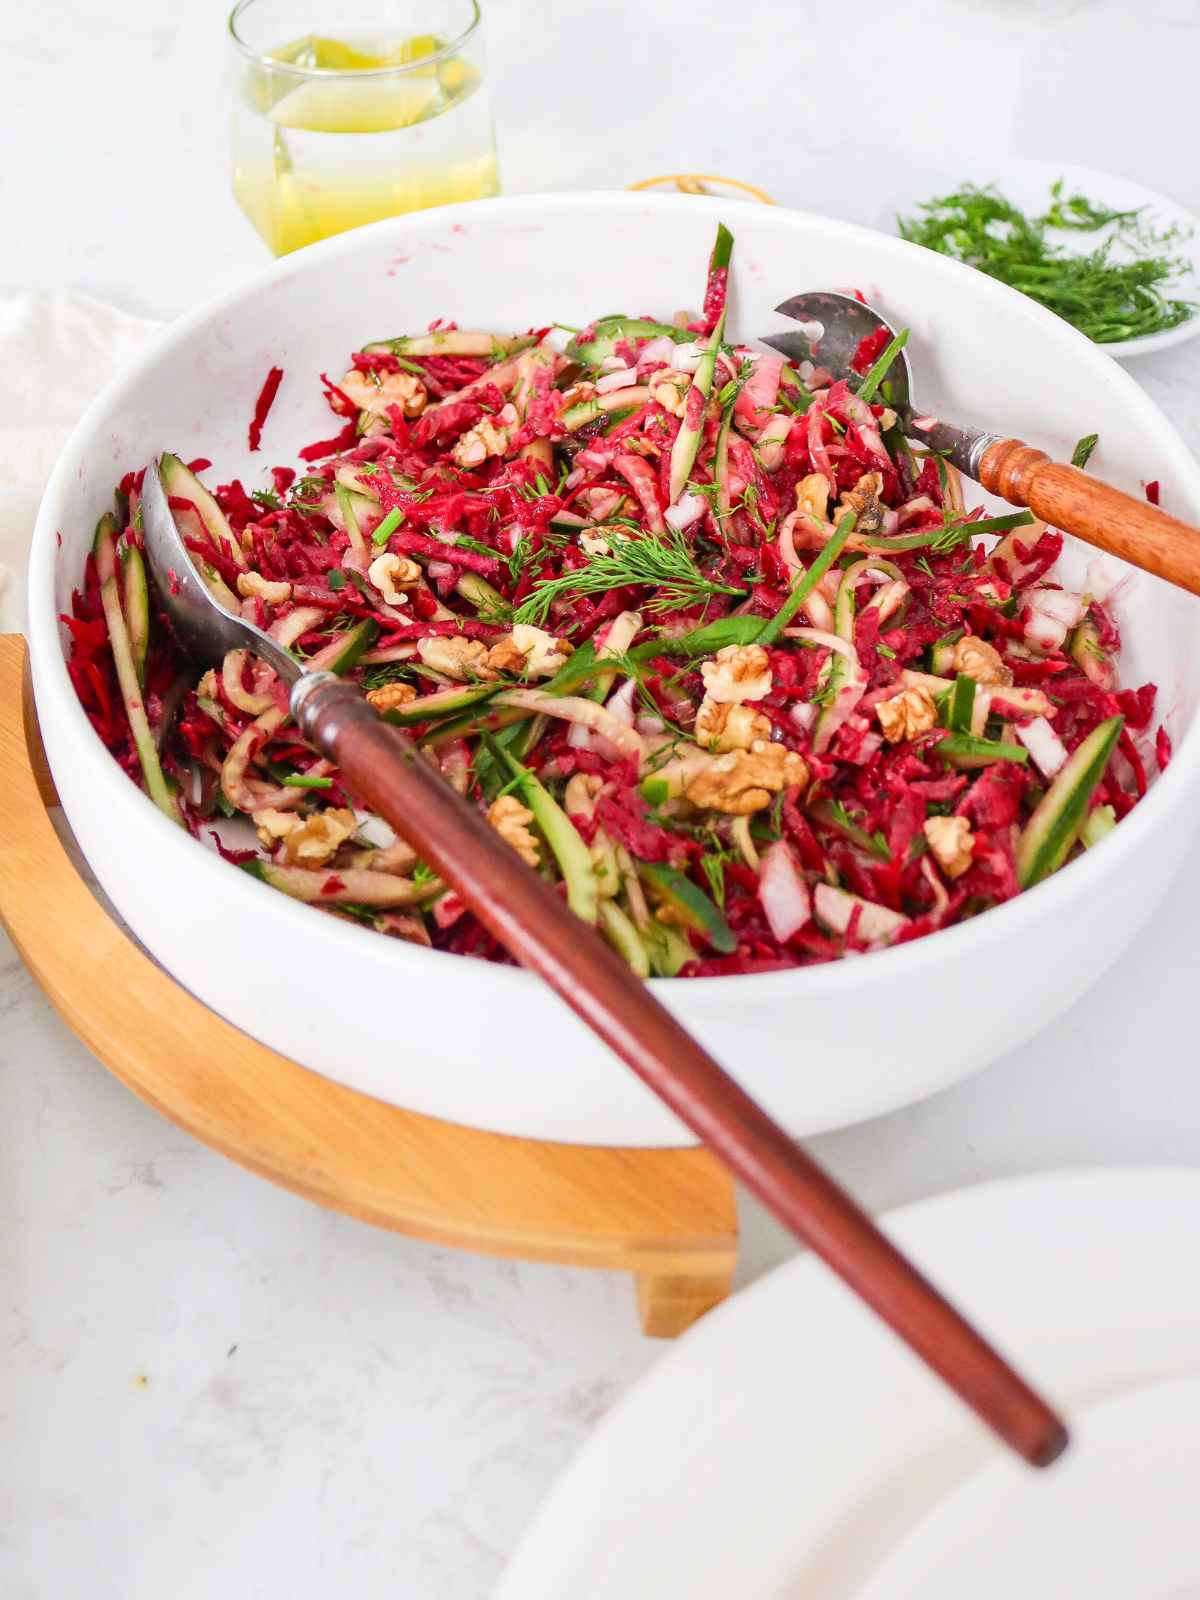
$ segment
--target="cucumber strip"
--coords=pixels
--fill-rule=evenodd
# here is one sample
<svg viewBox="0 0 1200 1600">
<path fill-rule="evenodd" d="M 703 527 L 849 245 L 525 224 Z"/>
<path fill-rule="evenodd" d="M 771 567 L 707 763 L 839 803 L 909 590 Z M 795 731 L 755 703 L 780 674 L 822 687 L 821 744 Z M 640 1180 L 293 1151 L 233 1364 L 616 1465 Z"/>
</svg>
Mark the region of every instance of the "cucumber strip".
<svg viewBox="0 0 1200 1600">
<path fill-rule="evenodd" d="M 1080 744 L 1060 770 L 1023 830 L 1017 844 L 1016 867 L 1018 880 L 1024 888 L 1039 882 L 1062 866 L 1084 827 L 1091 797 L 1103 777 L 1124 725 L 1124 717 L 1116 715 L 1099 724 Z"/>
<path fill-rule="evenodd" d="M 730 516 L 731 508 L 728 459 L 730 431 L 733 423 L 735 407 L 745 380 L 741 380 L 736 383 L 733 393 L 727 402 L 722 417 L 716 441 L 713 468 L 713 480 L 716 486 L 716 516 L 719 527 Z"/>
<path fill-rule="evenodd" d="M 699 451 L 704 431 L 704 413 L 713 384 L 717 357 L 723 338 L 726 314 L 723 308 L 717 323 L 707 341 L 703 355 L 685 399 L 684 418 L 674 440 L 670 461 L 669 500 L 673 506 L 682 494 Z M 695 412 L 694 419 L 689 423 L 688 415 Z M 698 401 L 693 401 L 692 395 L 698 395 Z"/>
<path fill-rule="evenodd" d="M 343 901 L 385 908 L 420 904 L 433 898 L 441 892 L 442 886 L 436 878 L 418 886 L 411 880 L 363 868 L 344 869 L 339 871 L 289 867 L 257 858 L 240 864 L 245 872 L 283 893 L 308 903 L 337 904 Z"/>
<path fill-rule="evenodd" d="M 695 958 L 695 952 L 687 941 L 673 928 L 660 922 L 657 918 L 651 917 L 640 933 L 643 946 L 647 953 L 652 971 L 656 976 L 675 977 L 683 966 Z"/>
<path fill-rule="evenodd" d="M 146 570 L 141 548 L 126 542 L 118 548 L 122 572 L 122 597 L 131 650 L 139 686 L 144 689 L 146 660 L 148 648 L 150 615 Z"/>
<path fill-rule="evenodd" d="M 342 519 L 343 529 L 349 538 L 351 547 L 360 555 L 367 556 L 367 546 L 359 525 L 355 502 L 356 497 L 359 503 L 374 508 L 366 496 L 356 496 L 341 482 L 335 482 L 334 487 L 335 499 Z"/>
<path fill-rule="evenodd" d="M 216 501 L 197 476 L 175 455 L 165 452 L 160 459 L 160 474 L 168 495 L 189 500 L 194 504 L 205 530 L 219 553 L 226 554 L 242 569 L 247 569 L 248 565 L 239 541 Z"/>
<path fill-rule="evenodd" d="M 604 899 L 599 904 L 600 929 L 607 942 L 621 955 L 636 974 L 644 979 L 650 976 L 650 961 L 635 925 L 612 899 Z"/>
<path fill-rule="evenodd" d="M 472 605 L 478 614 L 486 620 L 503 621 L 511 617 L 511 607 L 500 592 L 489 582 L 478 574 L 471 571 L 463 571 L 455 582 L 455 591 Z"/>
<path fill-rule="evenodd" d="M 965 630 L 960 628 L 940 638 L 930 646 L 930 669 L 932 674 L 940 676 L 949 676 L 953 669 L 955 646 L 959 639 L 963 637 Z"/>
<path fill-rule="evenodd" d="M 372 618 L 367 618 L 357 624 L 335 641 L 323 647 L 306 665 L 306 671 L 326 670 L 340 676 L 344 675 L 354 667 L 364 652 L 373 644 L 379 633 L 379 624 Z"/>
<path fill-rule="evenodd" d="M 182 816 L 162 770 L 156 745 L 149 725 L 125 619 L 121 607 L 116 565 L 116 520 L 111 514 L 105 514 L 98 524 L 93 547 L 100 586 L 100 595 L 108 631 L 110 646 L 126 713 L 149 796 L 170 821 L 182 825 Z"/>
<path fill-rule="evenodd" d="M 933 752 L 957 768 L 967 770 L 977 769 L 1001 760 L 1025 764 L 1029 758 L 1029 752 L 1024 746 L 979 738 L 967 732 L 953 732 L 932 747 Z"/>
<path fill-rule="evenodd" d="M 414 701 L 381 714 L 383 720 L 402 727 L 409 726 L 474 707 L 498 692 L 502 685 L 498 683 L 466 685 L 420 697 Z"/>
<path fill-rule="evenodd" d="M 661 655 L 678 655 L 693 658 L 709 655 L 730 644 L 748 644 L 756 641 L 763 630 L 764 618 L 745 615 L 722 618 L 683 635 L 659 638 L 635 647 L 629 654 L 634 661 L 649 660 Z"/>
<path fill-rule="evenodd" d="M 449 329 L 416 336 L 400 336 L 373 342 L 363 346 L 363 354 L 389 353 L 398 356 L 449 356 L 486 357 L 496 360 L 535 345 L 537 340 L 534 334 L 498 334 L 485 331 Z"/>
<path fill-rule="evenodd" d="M 494 759 L 506 767 L 516 784 L 524 802 L 532 813 L 561 870 L 567 889 L 568 905 L 584 921 L 595 926 L 599 916 L 599 900 L 598 887 L 589 849 L 570 819 L 539 780 L 504 748 L 491 739 L 486 739 L 487 746 Z"/>
<path fill-rule="evenodd" d="M 781 384 L 780 397 L 792 415 L 804 415 L 811 406 L 814 396 L 806 387 L 795 370 L 786 363 L 781 372 L 780 379 Z M 784 389 L 794 390 L 794 396 L 782 394 Z"/>
<path fill-rule="evenodd" d="M 909 329 L 903 329 L 891 339 L 858 387 L 857 393 L 859 398 L 868 403 L 873 401 L 880 385 L 898 354 L 908 341 Z"/>
<path fill-rule="evenodd" d="M 1114 808 L 1108 804 L 1095 807 L 1089 812 L 1080 832 L 1080 838 L 1085 847 L 1091 848 L 1116 827 L 1117 819 Z"/>
<path fill-rule="evenodd" d="M 730 954 L 736 951 L 738 941 L 716 904 L 689 878 L 675 869 L 662 863 L 638 862 L 638 872 L 669 907 L 678 920 L 698 933 L 720 953 Z"/>
<path fill-rule="evenodd" d="M 1074 631 L 1069 644 L 1070 653 L 1087 678 L 1105 691 L 1111 690 L 1115 681 L 1115 673 L 1110 659 L 1101 642 L 1099 631 L 1091 616 L 1087 615 Z"/>
<path fill-rule="evenodd" d="M 974 679 L 967 675 L 961 673 L 956 676 L 949 700 L 947 724 L 952 731 L 964 733 L 971 733 L 976 693 L 976 684 Z"/>
<path fill-rule="evenodd" d="M 598 319 L 592 326 L 593 338 L 581 342 L 573 338 L 566 347 L 565 354 L 568 360 L 596 367 L 614 353 L 616 344 L 623 339 L 632 345 L 643 339 L 666 335 L 677 343 L 695 342 L 697 335 L 689 330 L 651 320 L 612 315 Z"/>
</svg>

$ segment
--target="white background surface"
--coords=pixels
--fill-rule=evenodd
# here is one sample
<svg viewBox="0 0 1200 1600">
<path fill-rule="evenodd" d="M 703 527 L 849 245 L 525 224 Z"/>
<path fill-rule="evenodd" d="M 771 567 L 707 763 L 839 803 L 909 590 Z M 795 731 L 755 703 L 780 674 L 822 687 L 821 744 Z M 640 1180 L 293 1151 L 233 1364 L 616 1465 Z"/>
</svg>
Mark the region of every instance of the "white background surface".
<svg viewBox="0 0 1200 1600">
<path fill-rule="evenodd" d="M 539 1497 L 592 1423 L 658 1352 L 639 1338 L 627 1281 L 452 1255 L 326 1215 L 233 1168 L 135 1102 L 76 1045 L 6 944 L 0 956 L 0 1583 L 5 1600 L 209 1599 L 482 1600 Z M 619 185 L 679 167 L 741 175 L 791 203 L 873 223 L 891 173 L 962 151 L 1044 156 L 1124 172 L 1200 211 L 1192 111 L 1200 22 L 1193 0 L 1064 5 L 913 0 L 892 15 L 805 3 L 492 0 L 486 5 L 503 177 L 507 190 Z M 222 5 L 204 0 L 45 0 L 36 8 L 6 0 L 0 292 L 54 285 L 81 287 L 143 314 L 172 315 L 262 262 L 262 246 L 229 199 L 224 148 Z M 891 1205 L 981 1178 L 1074 1163 L 1200 1162 L 1200 1110 L 1194 994 L 1200 856 L 1195 851 L 1156 927 L 1126 965 L 1035 1044 L 932 1103 L 815 1143 L 816 1152 L 873 1208 Z M 1195 446 L 1200 440 L 1194 344 L 1132 366 Z M 750 1278 L 791 1252 L 787 1240 L 746 1207 L 741 1274 Z M 1020 1005 L 1020 995 L 990 993 L 981 973 L 980 1005 Z"/>
</svg>

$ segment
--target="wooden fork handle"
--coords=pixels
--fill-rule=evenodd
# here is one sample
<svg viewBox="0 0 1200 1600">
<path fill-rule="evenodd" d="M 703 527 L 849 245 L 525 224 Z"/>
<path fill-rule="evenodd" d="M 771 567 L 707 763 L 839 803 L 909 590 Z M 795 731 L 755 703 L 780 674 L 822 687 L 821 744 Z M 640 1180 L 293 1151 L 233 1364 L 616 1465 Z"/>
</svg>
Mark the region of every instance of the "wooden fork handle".
<svg viewBox="0 0 1200 1600">
<path fill-rule="evenodd" d="M 594 1032 L 610 1046 L 792 1231 L 826 1261 L 1012 1448 L 1033 1465 L 1046 1465 L 1063 1451 L 1067 1431 L 1049 1407 L 898 1251 L 859 1207 L 714 1060 L 599 936 L 584 928 L 563 898 L 491 829 L 475 807 L 454 792 L 402 731 L 381 721 L 352 685 L 315 675 L 293 701 L 297 722 L 307 737 L 339 766 L 348 790 L 391 824 L 460 896 L 501 944 L 520 962 L 540 975 Z"/>
<path fill-rule="evenodd" d="M 1047 454 L 1013 438 L 993 444 L 982 454 L 977 477 L 982 486 L 1010 503 L 1029 508 L 1039 519 L 1196 595 L 1200 595 L 1200 532 L 1143 500 L 1132 497 L 1070 465 L 1052 462 Z"/>
</svg>

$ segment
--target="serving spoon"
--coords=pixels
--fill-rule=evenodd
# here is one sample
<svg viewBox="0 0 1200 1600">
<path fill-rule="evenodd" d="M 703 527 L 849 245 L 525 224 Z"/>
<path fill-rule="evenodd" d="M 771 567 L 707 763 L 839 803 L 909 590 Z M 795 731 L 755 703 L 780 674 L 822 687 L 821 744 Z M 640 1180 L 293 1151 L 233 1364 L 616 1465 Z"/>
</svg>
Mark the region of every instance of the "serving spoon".
<svg viewBox="0 0 1200 1600">
<path fill-rule="evenodd" d="M 1200 596 L 1200 531 L 1068 464 L 1053 462 L 1046 453 L 1021 441 L 971 427 L 961 427 L 921 412 L 912 398 L 911 374 L 905 349 L 898 350 L 885 377 L 885 402 L 895 411 L 906 436 L 921 440 L 985 489 L 1016 506 L 1028 507 L 1038 518 L 1175 585 Z M 806 326 L 761 340 L 794 362 L 811 359 L 838 379 L 854 380 L 853 361 L 863 339 L 882 330 L 894 338 L 896 330 L 872 307 L 845 293 L 814 290 L 785 300 L 776 311 Z"/>
<path fill-rule="evenodd" d="M 792 1232 L 816 1252 L 1010 1447 L 1035 1467 L 1052 1463 L 1069 1442 L 1064 1424 L 1035 1392 L 894 1247 L 869 1218 L 689 1034 L 608 944 L 584 930 L 568 905 L 431 766 L 405 732 L 381 720 L 357 688 L 326 671 L 309 671 L 265 632 L 219 605 L 193 564 L 171 510 L 156 462 L 144 473 L 141 506 L 146 556 L 175 638 L 195 661 L 217 666 L 231 649 L 246 649 L 267 663 L 288 688 L 290 714 L 306 739 L 339 767 L 344 784 L 361 802 L 383 817 L 458 894 L 509 953 L 541 976 L 592 1030 L 606 1042 Z"/>
</svg>

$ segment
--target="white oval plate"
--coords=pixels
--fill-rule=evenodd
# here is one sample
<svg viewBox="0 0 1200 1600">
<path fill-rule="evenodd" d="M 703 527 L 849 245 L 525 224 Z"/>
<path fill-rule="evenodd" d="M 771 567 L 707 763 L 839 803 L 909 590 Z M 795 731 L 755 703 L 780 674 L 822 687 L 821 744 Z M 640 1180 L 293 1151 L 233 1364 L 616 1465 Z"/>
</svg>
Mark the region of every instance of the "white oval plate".
<svg viewBox="0 0 1200 1600">
<path fill-rule="evenodd" d="M 1200 1377 L 1200 1173 L 1160 1170 L 1061 1173 L 992 1183 L 906 1207 L 887 1218 L 887 1231 L 1067 1413 L 1077 1437 L 1062 1469 L 1042 1477 L 1012 1466 L 992 1439 L 816 1260 L 800 1257 L 737 1296 L 698 1325 L 602 1423 L 544 1503 L 509 1566 L 496 1600 L 656 1600 L 675 1594 L 693 1600 L 891 1600 L 901 1592 L 941 1600 L 940 1590 L 868 1588 L 922 1522 L 930 1551 L 943 1547 L 953 1524 L 936 1516 L 982 1468 L 1001 1473 L 1024 1505 L 1042 1490 L 1070 1498 L 1069 1474 L 1096 1482 L 1091 1440 L 1117 1436 L 1102 1413 L 1083 1415 L 1087 1408 L 1172 1378 Z M 1152 1485 L 1129 1486 L 1128 1515 L 1149 1514 Z M 997 1496 L 987 1473 L 967 1498 L 968 1511 Z M 1152 1408 L 1134 1416 L 1142 1436 L 1153 1422 Z"/>
<path fill-rule="evenodd" d="M 879 224 L 888 233 L 898 234 L 897 217 L 916 215 L 918 204 L 972 182 L 982 187 L 990 184 L 1029 215 L 1044 210 L 1049 202 L 1051 185 L 1063 178 L 1066 194 L 1079 193 L 1114 210 L 1144 209 L 1145 220 L 1158 231 L 1175 226 L 1183 236 L 1167 248 L 1191 265 L 1192 271 L 1171 285 L 1171 294 L 1200 303 L 1200 220 L 1179 203 L 1128 178 L 1066 163 L 1000 157 L 972 171 L 967 162 L 912 174 L 902 189 L 890 197 Z M 1182 343 L 1200 334 L 1200 312 L 1171 330 L 1098 346 L 1119 359 L 1146 354 Z M 1054 238 L 1075 253 L 1087 253 L 1103 235 L 1060 231 Z"/>
<path fill-rule="evenodd" d="M 1078 1421 L 1075 1451 L 1043 1481 L 1009 1461 L 998 1461 L 934 1510 L 864 1591 L 861 1600 L 963 1600 L 1013 1600 L 1183 1600 L 1200 1592 L 1200 1518 L 1197 1514 L 1197 1487 L 1200 1483 L 1200 1378 L 1151 1385 L 1087 1410 Z"/>
</svg>

